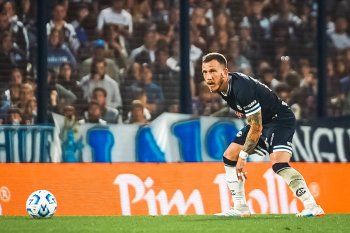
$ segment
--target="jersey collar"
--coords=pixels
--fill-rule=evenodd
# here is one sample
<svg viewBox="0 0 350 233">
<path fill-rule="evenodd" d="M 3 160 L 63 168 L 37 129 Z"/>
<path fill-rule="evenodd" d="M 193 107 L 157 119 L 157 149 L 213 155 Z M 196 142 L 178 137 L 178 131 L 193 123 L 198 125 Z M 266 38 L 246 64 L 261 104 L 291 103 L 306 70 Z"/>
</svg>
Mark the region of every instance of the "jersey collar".
<svg viewBox="0 0 350 233">
<path fill-rule="evenodd" d="M 222 95 L 226 97 L 227 95 L 228 97 L 231 87 L 231 83 L 232 79 L 230 73 L 228 76 L 228 86 L 226 92 L 221 92 Z"/>
</svg>

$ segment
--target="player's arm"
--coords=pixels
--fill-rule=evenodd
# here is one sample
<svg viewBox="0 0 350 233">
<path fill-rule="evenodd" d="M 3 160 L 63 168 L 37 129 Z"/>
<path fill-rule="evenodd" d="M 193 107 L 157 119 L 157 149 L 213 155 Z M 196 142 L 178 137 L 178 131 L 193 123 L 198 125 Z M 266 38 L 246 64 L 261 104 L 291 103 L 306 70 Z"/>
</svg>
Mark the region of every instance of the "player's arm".
<svg viewBox="0 0 350 233">
<path fill-rule="evenodd" d="M 247 153 L 248 154 L 252 154 L 257 144 L 262 133 L 263 126 L 262 125 L 262 119 L 261 110 L 260 110 L 251 115 L 247 116 L 247 121 L 250 126 L 250 128 L 246 138 L 246 140 L 243 147 L 243 151 Z"/>
<path fill-rule="evenodd" d="M 249 154 L 252 154 L 257 144 L 262 133 L 263 125 L 262 127 L 262 122 L 261 109 L 257 109 L 252 113 L 247 115 L 247 120 L 250 127 L 242 150 L 240 151 L 238 160 L 236 166 L 237 175 L 239 180 L 242 180 L 247 179 L 246 174 L 243 169 L 244 169 L 246 162 L 246 160 Z"/>
</svg>

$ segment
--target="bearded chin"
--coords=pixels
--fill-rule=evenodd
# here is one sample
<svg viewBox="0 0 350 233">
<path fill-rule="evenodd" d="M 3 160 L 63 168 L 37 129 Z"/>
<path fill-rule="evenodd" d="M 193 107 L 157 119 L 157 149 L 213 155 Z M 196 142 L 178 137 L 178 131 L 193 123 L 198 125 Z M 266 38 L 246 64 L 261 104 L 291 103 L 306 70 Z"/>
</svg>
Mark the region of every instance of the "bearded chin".
<svg viewBox="0 0 350 233">
<path fill-rule="evenodd" d="M 222 85 L 224 81 L 223 76 L 221 76 L 220 83 L 219 82 L 218 87 L 216 91 L 217 92 L 219 92 Z"/>
</svg>

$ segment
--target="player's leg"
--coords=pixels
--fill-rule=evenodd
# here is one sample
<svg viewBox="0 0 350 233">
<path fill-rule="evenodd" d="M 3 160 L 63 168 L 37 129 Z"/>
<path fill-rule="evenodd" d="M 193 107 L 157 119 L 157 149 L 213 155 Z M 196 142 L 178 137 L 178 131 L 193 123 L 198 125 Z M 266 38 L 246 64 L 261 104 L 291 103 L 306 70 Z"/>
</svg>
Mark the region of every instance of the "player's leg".
<svg viewBox="0 0 350 233">
<path fill-rule="evenodd" d="M 293 193 L 303 204 L 305 209 L 300 213 L 296 216 L 320 216 L 325 214 L 321 207 L 317 205 L 315 200 L 309 190 L 305 181 L 303 177 L 297 170 L 290 166 L 289 162 L 292 155 L 292 150 L 291 143 L 294 132 L 294 129 L 290 128 L 278 127 L 274 132 L 272 137 L 272 141 L 270 159 L 272 163 L 272 168 L 274 172 L 283 178 Z"/>
<path fill-rule="evenodd" d="M 246 126 L 242 130 L 238 132 L 235 139 L 228 147 L 224 153 L 223 158 L 224 165 L 225 171 L 225 179 L 228 187 L 232 196 L 234 207 L 225 212 L 215 215 L 226 216 L 241 216 L 250 215 L 249 209 L 246 203 L 244 184 L 245 184 L 245 181 L 239 180 L 237 174 L 236 170 L 236 166 L 238 158 L 238 155 L 243 146 L 245 139 L 250 128 Z"/>
<path fill-rule="evenodd" d="M 222 213 L 217 214 L 215 215 L 222 216 L 249 216 L 250 212 L 246 202 L 244 184 L 245 186 L 245 180 L 239 180 L 237 175 L 236 168 L 237 161 L 239 152 L 244 147 L 236 142 L 232 142 L 229 146 L 224 153 L 223 158 L 224 165 L 225 171 L 225 180 L 232 196 L 234 207 Z"/>
</svg>

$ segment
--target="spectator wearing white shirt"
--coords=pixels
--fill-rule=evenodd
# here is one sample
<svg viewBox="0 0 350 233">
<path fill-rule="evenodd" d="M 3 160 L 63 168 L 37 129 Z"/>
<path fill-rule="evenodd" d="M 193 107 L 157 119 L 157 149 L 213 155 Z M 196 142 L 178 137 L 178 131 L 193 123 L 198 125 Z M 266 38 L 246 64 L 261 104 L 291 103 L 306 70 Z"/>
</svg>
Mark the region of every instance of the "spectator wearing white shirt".
<svg viewBox="0 0 350 233">
<path fill-rule="evenodd" d="M 123 10 L 124 4 L 124 0 L 112 0 L 112 6 L 101 11 L 101 12 L 98 17 L 97 28 L 98 31 L 102 36 L 103 28 L 106 24 L 113 24 L 119 26 L 119 29 L 122 34 L 127 37 L 131 35 L 133 31 L 133 25 L 132 16 L 129 12 L 124 9 Z"/>
<path fill-rule="evenodd" d="M 52 30 L 55 29 L 62 31 L 63 31 L 64 37 L 64 41 L 75 54 L 80 47 L 80 43 L 77 37 L 77 35 L 73 25 L 65 21 L 65 19 L 67 15 L 67 11 L 66 7 L 62 4 L 58 3 L 54 5 L 53 12 L 53 19 L 49 22 L 47 24 L 47 34 L 50 35 Z"/>
<path fill-rule="evenodd" d="M 343 50 L 347 48 L 350 48 L 350 38 L 348 34 L 347 33 L 348 26 L 348 22 L 345 17 L 340 17 L 336 19 L 335 26 L 335 30 L 331 32 L 329 32 L 329 36 L 335 48 L 339 50 Z"/>
</svg>

